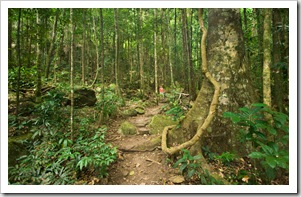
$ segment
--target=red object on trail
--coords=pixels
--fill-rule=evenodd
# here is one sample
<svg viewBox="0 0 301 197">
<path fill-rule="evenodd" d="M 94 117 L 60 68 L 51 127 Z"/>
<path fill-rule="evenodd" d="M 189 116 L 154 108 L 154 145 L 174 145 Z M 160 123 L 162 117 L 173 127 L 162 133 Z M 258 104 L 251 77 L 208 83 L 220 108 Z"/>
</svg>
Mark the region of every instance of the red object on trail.
<svg viewBox="0 0 301 197">
<path fill-rule="evenodd" d="M 160 87 L 159 90 L 160 93 L 164 93 L 164 91 L 163 87 Z"/>
</svg>

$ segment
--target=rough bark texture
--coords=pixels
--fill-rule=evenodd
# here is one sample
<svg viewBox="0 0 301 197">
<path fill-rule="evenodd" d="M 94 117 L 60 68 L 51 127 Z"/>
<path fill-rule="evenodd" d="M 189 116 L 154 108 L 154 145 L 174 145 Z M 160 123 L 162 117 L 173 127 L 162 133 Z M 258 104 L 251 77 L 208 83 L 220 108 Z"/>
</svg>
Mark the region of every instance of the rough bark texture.
<svg viewBox="0 0 301 197">
<path fill-rule="evenodd" d="M 285 105 L 286 105 L 285 100 L 287 97 L 287 85 L 285 77 L 285 72 L 287 71 L 287 67 L 286 60 L 285 61 L 286 56 L 284 52 L 286 51 L 285 46 L 285 44 L 286 24 L 281 15 L 286 9 L 282 9 L 276 8 L 277 9 L 273 9 L 273 29 L 272 33 L 273 37 L 273 63 L 271 71 L 273 84 L 272 87 L 272 99 L 273 97 L 272 104 L 273 108 L 277 110 L 278 111 L 287 113 L 286 112 Z"/>
<path fill-rule="evenodd" d="M 264 20 L 263 42 L 263 103 L 271 107 L 271 72 L 270 70 L 272 57 L 271 59 L 271 9 L 265 9 Z"/>
<path fill-rule="evenodd" d="M 221 91 L 217 108 L 217 112 L 212 122 L 208 127 L 202 138 L 202 145 L 208 145 L 212 143 L 211 150 L 215 152 L 221 152 L 235 150 L 235 147 L 239 145 L 238 130 L 234 128 L 229 120 L 222 117 L 224 111 L 235 111 L 240 107 L 250 104 L 251 96 L 249 87 L 251 82 L 247 80 L 247 72 L 243 61 L 244 57 L 244 47 L 243 43 L 239 9 L 209 9 L 208 24 L 207 55 L 208 53 L 208 68 L 213 77 L 221 84 Z M 172 144 L 182 143 L 193 137 L 199 126 L 203 124 L 208 113 L 210 104 L 213 97 L 214 88 L 207 78 L 204 78 L 201 89 L 194 103 L 193 107 L 188 113 L 182 123 L 181 129 L 171 130 L 168 141 Z M 201 151 L 201 140 L 193 148 L 196 153 Z"/>
</svg>

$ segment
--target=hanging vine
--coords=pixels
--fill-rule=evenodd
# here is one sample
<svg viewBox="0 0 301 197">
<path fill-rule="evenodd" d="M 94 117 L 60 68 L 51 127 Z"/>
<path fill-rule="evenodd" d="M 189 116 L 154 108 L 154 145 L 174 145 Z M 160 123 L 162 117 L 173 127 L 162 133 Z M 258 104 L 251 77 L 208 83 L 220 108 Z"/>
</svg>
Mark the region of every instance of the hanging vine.
<svg viewBox="0 0 301 197">
<path fill-rule="evenodd" d="M 178 152 L 182 149 L 189 147 L 195 144 L 201 137 L 203 133 L 208 127 L 212 121 L 215 115 L 216 109 L 218 104 L 218 100 L 220 93 L 220 85 L 208 70 L 206 48 L 206 44 L 207 30 L 204 25 L 203 18 L 202 20 L 203 13 L 203 9 L 199 8 L 201 9 L 198 9 L 198 15 L 199 23 L 203 33 L 202 38 L 201 44 L 202 66 L 202 72 L 213 85 L 215 90 L 214 93 L 210 106 L 208 114 L 202 125 L 199 125 L 199 126 L 193 138 L 192 138 L 188 141 L 177 146 L 168 148 L 167 145 L 167 135 L 169 130 L 173 129 L 176 125 L 165 127 L 162 134 L 162 139 L 161 143 L 162 149 L 166 154 L 172 155 Z"/>
</svg>

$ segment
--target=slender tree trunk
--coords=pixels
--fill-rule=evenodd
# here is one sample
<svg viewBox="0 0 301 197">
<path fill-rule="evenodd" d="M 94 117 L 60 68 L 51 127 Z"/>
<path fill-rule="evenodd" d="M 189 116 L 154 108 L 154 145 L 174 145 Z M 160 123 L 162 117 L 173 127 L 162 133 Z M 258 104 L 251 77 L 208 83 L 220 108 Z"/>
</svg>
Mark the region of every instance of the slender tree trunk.
<svg viewBox="0 0 301 197">
<path fill-rule="evenodd" d="M 12 36 L 13 26 L 12 19 L 13 15 L 12 8 L 9 8 L 8 11 L 9 12 L 8 17 L 8 66 L 9 68 L 13 67 L 14 63 L 13 59 L 12 46 Z"/>
<path fill-rule="evenodd" d="M 52 36 L 49 49 L 48 54 L 46 57 L 46 69 L 45 76 L 46 80 L 48 79 L 49 75 L 50 65 L 51 63 L 53 50 L 57 32 L 56 31 L 57 27 L 57 23 L 59 14 L 59 10 L 57 7 L 56 12 L 55 21 L 53 26 L 52 35 Z"/>
<path fill-rule="evenodd" d="M 174 66 L 176 69 L 178 64 L 177 63 L 177 8 L 174 8 Z"/>
<path fill-rule="evenodd" d="M 93 15 L 93 27 L 94 37 L 94 41 L 93 41 L 95 45 L 96 55 L 96 73 L 93 81 L 91 86 L 95 86 L 93 85 L 95 84 L 98 77 L 99 69 L 99 49 L 97 36 L 96 31 L 95 17 Z"/>
<path fill-rule="evenodd" d="M 182 10 L 182 17 L 183 27 L 182 31 L 183 33 L 183 52 L 184 68 L 186 64 L 187 74 L 188 86 L 188 90 L 190 97 L 191 99 L 192 97 L 192 86 L 191 71 L 190 60 L 190 56 L 189 51 L 190 51 L 189 47 L 188 36 L 188 32 L 187 15 L 186 10 L 184 7 Z"/>
<path fill-rule="evenodd" d="M 119 55 L 119 35 L 118 18 L 118 12 L 117 8 L 114 8 L 114 12 L 115 28 L 115 76 L 116 90 L 116 94 L 120 96 L 121 96 L 119 86 Z"/>
<path fill-rule="evenodd" d="M 73 10 L 74 9 L 70 8 L 70 12 L 71 32 L 71 43 L 70 65 L 70 79 L 71 99 L 71 108 L 70 106 L 71 113 L 70 117 L 71 135 L 71 140 L 73 140 L 74 130 L 74 120 L 73 122 L 74 116 L 74 84 L 73 80 L 74 72 L 74 59 L 73 55 L 74 47 L 74 32 L 73 15 Z"/>
<path fill-rule="evenodd" d="M 144 80 L 144 63 L 143 46 L 143 38 L 141 32 L 141 30 L 143 22 L 143 12 L 141 8 L 139 9 L 138 10 L 138 33 L 137 31 L 138 36 L 138 40 L 139 40 L 137 45 L 138 55 L 139 68 L 140 78 L 140 85 L 141 97 L 144 97 L 144 91 L 145 87 Z"/>
<path fill-rule="evenodd" d="M 83 26 L 82 41 L 81 59 L 82 73 L 82 84 L 85 84 L 85 48 L 86 42 L 85 44 L 86 40 L 86 15 L 85 17 L 86 13 L 86 11 L 83 7 Z"/>
<path fill-rule="evenodd" d="M 39 9 L 37 9 L 36 19 L 37 29 L 37 38 L 36 53 L 37 57 L 36 58 L 37 76 L 37 85 L 35 94 L 37 103 L 38 102 L 40 102 L 41 98 L 41 86 L 42 88 L 41 75 L 42 70 L 41 67 L 41 59 L 40 44 L 42 39 L 40 35 L 41 35 L 40 26 Z"/>
<path fill-rule="evenodd" d="M 20 86 L 21 70 L 21 60 L 20 39 L 20 29 L 21 13 L 21 8 L 19 8 L 18 11 L 18 16 L 17 33 L 17 53 L 18 69 L 17 82 L 16 99 L 16 104 L 17 102 L 16 109 L 16 121 L 18 124 L 19 109 L 19 105 L 20 101 L 19 97 L 20 90 Z"/>
<path fill-rule="evenodd" d="M 262 87 L 262 80 L 260 77 L 262 76 L 263 69 L 262 71 L 263 65 L 263 49 L 262 45 L 263 41 L 263 20 L 262 13 L 263 9 L 259 8 L 257 8 L 255 9 L 257 22 L 258 42 L 258 60 L 257 75 L 256 80 L 258 84 L 259 88 L 260 87 Z M 260 95 L 262 92 L 262 88 L 260 90 Z"/>
<path fill-rule="evenodd" d="M 169 12 L 167 15 L 167 20 L 169 39 L 168 38 L 169 44 L 168 52 L 169 57 L 168 60 L 169 58 L 169 63 L 170 75 L 171 87 L 174 87 L 175 84 L 174 83 L 173 66 L 172 58 L 173 46 L 175 46 L 175 43 L 173 43 L 172 32 L 172 27 L 170 27 L 170 23 Z"/>
<path fill-rule="evenodd" d="M 155 75 L 155 92 L 157 96 L 158 93 L 158 72 L 157 57 L 157 45 L 156 47 L 157 41 L 157 14 L 156 9 L 154 9 L 154 18 L 155 22 L 154 31 L 154 59 Z"/>
<path fill-rule="evenodd" d="M 101 35 L 101 39 L 100 37 L 101 44 L 100 42 L 101 48 L 101 66 L 102 70 L 101 75 L 102 91 L 102 100 L 104 101 L 105 97 L 104 99 L 105 94 L 104 89 L 105 89 L 104 76 L 104 65 L 105 67 L 104 58 L 104 26 L 103 17 L 102 8 L 100 8 L 100 19 Z M 103 121 L 104 119 L 104 104 L 106 103 L 102 102 L 102 116 L 100 120 Z"/>
</svg>

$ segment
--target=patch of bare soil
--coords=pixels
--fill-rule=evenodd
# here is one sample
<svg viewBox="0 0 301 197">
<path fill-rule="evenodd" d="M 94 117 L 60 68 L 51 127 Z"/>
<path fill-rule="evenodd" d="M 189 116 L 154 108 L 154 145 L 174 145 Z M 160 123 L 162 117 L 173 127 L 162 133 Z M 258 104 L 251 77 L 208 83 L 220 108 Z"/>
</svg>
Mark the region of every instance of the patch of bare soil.
<svg viewBox="0 0 301 197">
<path fill-rule="evenodd" d="M 123 120 L 125 119 L 114 122 L 111 126 L 108 133 L 108 142 L 117 147 L 118 149 L 118 158 L 116 162 L 108 168 L 109 176 L 107 184 L 114 185 L 154 185 L 175 184 L 168 179 L 181 174 L 169 164 L 167 155 L 161 151 L 160 145 L 149 148 L 147 146 L 156 136 L 150 135 L 146 127 L 151 120 L 151 117 L 161 112 L 162 103 L 157 106 L 145 109 L 145 114 L 127 118 L 126 120 L 131 122 L 138 127 L 138 133 L 136 135 L 128 136 L 124 136 L 116 132 Z M 146 145 L 145 149 L 137 148 Z M 139 131 L 144 131 L 141 134 Z"/>
</svg>

